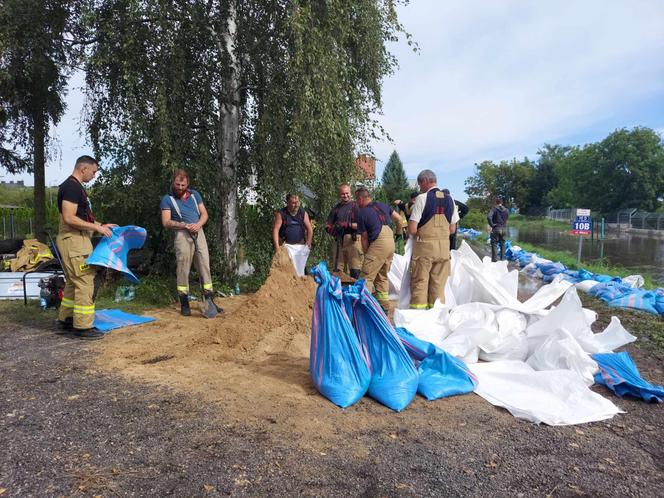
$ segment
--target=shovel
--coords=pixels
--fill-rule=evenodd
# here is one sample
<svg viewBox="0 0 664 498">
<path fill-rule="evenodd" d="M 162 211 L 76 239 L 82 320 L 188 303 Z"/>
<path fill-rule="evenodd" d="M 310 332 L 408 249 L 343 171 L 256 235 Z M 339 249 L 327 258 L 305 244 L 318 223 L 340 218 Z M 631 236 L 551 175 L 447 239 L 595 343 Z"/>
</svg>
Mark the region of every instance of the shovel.
<svg viewBox="0 0 664 498">
<path fill-rule="evenodd" d="M 218 313 L 216 306 L 212 300 L 212 297 L 206 296 L 205 291 L 203 285 L 202 277 L 199 270 L 199 280 L 201 288 L 201 293 L 200 310 L 202 315 L 206 318 L 215 318 Z M 198 253 L 197 234 L 192 234 L 190 231 L 189 234 L 194 242 L 195 250 L 195 254 Z"/>
</svg>

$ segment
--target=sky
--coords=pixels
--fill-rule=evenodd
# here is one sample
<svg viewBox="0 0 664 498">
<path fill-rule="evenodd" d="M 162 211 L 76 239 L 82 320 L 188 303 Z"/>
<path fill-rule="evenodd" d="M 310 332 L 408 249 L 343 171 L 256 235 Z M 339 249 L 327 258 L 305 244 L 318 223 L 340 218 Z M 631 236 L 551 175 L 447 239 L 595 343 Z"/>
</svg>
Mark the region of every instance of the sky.
<svg viewBox="0 0 664 498">
<path fill-rule="evenodd" d="M 544 143 L 579 145 L 600 140 L 621 127 L 646 126 L 664 133 L 664 0 L 585 0 L 581 1 L 487 0 L 412 0 L 410 4 L 399 8 L 400 20 L 420 48 L 417 54 L 403 41 L 389 46 L 400 62 L 397 71 L 383 82 L 383 113 L 377 117 L 393 140 L 373 143 L 379 176 L 393 149 L 398 151 L 409 178 L 415 178 L 419 171 L 427 167 L 437 173 L 440 185 L 448 187 L 456 198 L 465 200 L 464 180 L 473 174 L 475 162 L 528 157 L 532 158 Z M 47 166 L 47 185 L 58 185 L 71 170 L 76 156 L 90 152 L 79 126 L 84 98 L 80 90 L 84 80 L 80 74 L 71 79 L 67 113 L 53 134 L 57 147 Z M 31 177 L 4 175 L 3 180 L 24 179 L 31 186 Z"/>
</svg>

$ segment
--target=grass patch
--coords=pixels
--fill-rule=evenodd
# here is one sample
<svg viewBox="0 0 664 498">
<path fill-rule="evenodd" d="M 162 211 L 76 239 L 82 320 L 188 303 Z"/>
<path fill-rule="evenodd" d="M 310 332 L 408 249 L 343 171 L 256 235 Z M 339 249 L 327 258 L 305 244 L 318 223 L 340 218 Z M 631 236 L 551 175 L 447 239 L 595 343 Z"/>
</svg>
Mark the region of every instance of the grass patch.
<svg viewBox="0 0 664 498">
<path fill-rule="evenodd" d="M 511 215 L 508 221 L 508 224 L 521 228 L 527 227 L 528 228 L 542 228 L 565 229 L 569 230 L 572 224 L 568 221 L 564 221 L 554 220 L 543 217 L 533 217 L 521 215 Z"/>
<path fill-rule="evenodd" d="M 7 322 L 36 327 L 54 327 L 57 316 L 57 310 L 53 309 L 41 310 L 38 299 L 29 299 L 26 306 L 22 300 L 0 300 L 0 316 Z"/>
<path fill-rule="evenodd" d="M 576 254 L 568 251 L 554 250 L 548 250 L 532 244 L 517 242 L 516 245 L 529 252 L 535 253 L 541 257 L 548 259 L 555 262 L 561 262 L 568 268 L 573 270 L 584 269 L 594 273 L 615 276 L 624 277 L 635 274 L 635 270 L 616 265 L 610 265 L 602 261 L 594 262 L 590 262 L 578 264 L 576 260 Z M 651 289 L 661 287 L 664 283 L 655 276 L 646 272 L 640 271 L 638 273 L 642 275 L 644 279 L 644 288 Z"/>
</svg>

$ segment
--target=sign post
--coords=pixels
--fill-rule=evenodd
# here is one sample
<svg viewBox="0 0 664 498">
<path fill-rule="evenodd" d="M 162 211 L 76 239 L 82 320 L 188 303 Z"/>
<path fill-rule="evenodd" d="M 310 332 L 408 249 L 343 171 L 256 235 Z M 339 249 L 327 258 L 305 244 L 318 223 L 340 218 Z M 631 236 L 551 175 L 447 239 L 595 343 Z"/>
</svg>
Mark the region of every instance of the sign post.
<svg viewBox="0 0 664 498">
<path fill-rule="evenodd" d="M 580 263 L 581 259 L 583 239 L 582 235 L 591 235 L 593 226 L 590 209 L 576 209 L 576 216 L 572 224 L 571 234 L 579 236 L 578 250 L 577 255 L 577 263 Z"/>
</svg>

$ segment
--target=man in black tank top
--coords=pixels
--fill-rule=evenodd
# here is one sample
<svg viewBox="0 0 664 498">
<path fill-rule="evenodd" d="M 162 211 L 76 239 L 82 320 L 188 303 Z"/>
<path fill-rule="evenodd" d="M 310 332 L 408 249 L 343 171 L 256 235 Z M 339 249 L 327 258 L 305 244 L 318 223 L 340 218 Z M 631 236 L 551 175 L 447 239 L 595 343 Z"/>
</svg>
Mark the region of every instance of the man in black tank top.
<svg viewBox="0 0 664 498">
<path fill-rule="evenodd" d="M 305 244 L 309 247 L 311 247 L 313 232 L 309 217 L 305 210 L 300 205 L 299 195 L 289 194 L 286 197 L 286 206 L 275 213 L 273 228 L 273 246 L 274 244 L 275 254 L 283 243 L 292 244 Z"/>
</svg>

